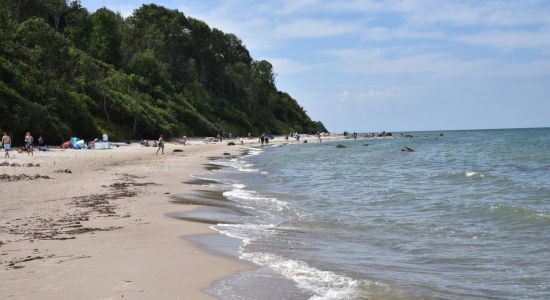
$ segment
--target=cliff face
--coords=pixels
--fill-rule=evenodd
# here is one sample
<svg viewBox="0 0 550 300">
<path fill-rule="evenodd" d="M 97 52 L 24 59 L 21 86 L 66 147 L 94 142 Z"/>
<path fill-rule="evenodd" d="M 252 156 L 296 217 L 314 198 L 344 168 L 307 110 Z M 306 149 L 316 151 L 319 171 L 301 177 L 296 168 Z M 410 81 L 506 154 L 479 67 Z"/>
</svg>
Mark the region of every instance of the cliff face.
<svg viewBox="0 0 550 300">
<path fill-rule="evenodd" d="M 255 61 L 237 36 L 209 27 L 206 23 L 186 16 L 181 12 L 154 5 L 144 5 L 126 19 L 104 7 L 91 14 L 76 1 L 68 4 L 64 1 L 44 0 L 0 0 L 0 129 L 10 132 L 16 137 L 27 131 L 42 135 L 50 142 L 59 142 L 73 135 L 89 139 L 105 132 L 118 139 L 151 138 L 163 134 L 168 136 L 229 134 L 240 135 L 268 132 L 278 134 L 294 131 L 311 133 L 326 130 L 321 122 L 313 122 L 294 98 L 276 88 L 272 66 L 268 61 Z"/>
</svg>

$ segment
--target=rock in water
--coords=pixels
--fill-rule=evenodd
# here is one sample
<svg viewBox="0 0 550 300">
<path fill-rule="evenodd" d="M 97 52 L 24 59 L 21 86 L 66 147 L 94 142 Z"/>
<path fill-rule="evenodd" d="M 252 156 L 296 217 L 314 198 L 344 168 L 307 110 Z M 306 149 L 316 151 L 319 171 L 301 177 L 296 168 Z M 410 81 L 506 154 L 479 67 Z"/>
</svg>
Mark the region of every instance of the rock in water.
<svg viewBox="0 0 550 300">
<path fill-rule="evenodd" d="M 401 151 L 406 152 L 414 152 L 415 150 L 407 146 L 403 146 L 405 147 L 401 148 Z"/>
<path fill-rule="evenodd" d="M 347 148 L 347 147 L 341 144 L 339 144 L 335 147 L 338 148 Z"/>
<path fill-rule="evenodd" d="M 181 149 L 174 149 L 173 152 L 183 152 L 183 150 Z"/>
<path fill-rule="evenodd" d="M 230 153 L 226 152 L 224 152 L 223 155 L 227 156 L 232 155 Z"/>
<path fill-rule="evenodd" d="M 230 146 L 234 146 L 236 144 L 234 142 L 230 142 L 226 145 Z"/>
</svg>

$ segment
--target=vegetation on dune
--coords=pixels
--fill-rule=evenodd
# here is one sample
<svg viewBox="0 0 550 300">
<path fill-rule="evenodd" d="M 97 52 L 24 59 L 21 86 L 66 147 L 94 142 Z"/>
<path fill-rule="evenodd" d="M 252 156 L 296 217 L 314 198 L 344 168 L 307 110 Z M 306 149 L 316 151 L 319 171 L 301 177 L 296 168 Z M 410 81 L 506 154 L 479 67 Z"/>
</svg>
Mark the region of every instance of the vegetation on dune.
<svg viewBox="0 0 550 300">
<path fill-rule="evenodd" d="M 294 131 L 311 133 L 326 130 L 322 123 L 312 121 L 301 106 L 288 94 L 277 90 L 272 66 L 267 60 L 255 61 L 238 37 L 210 27 L 204 22 L 186 16 L 181 12 L 152 4 L 142 6 L 126 18 L 103 7 L 91 14 L 77 0 L 68 3 L 63 0 L 0 0 L 0 128 L 17 136 L 23 136 L 25 131 L 41 134 L 50 142 L 60 142 L 73 135 L 85 138 L 92 138 L 106 132 L 116 139 L 152 138 L 162 134 L 169 136 L 186 135 L 211 135 L 231 133 L 235 135 L 256 134 L 267 132 L 278 134 Z"/>
</svg>

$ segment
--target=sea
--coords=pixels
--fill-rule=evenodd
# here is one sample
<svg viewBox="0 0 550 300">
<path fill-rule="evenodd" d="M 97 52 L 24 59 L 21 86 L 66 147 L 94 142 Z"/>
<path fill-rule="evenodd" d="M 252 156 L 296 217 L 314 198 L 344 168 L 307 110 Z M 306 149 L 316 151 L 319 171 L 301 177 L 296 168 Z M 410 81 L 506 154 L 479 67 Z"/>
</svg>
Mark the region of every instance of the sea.
<svg viewBox="0 0 550 300">
<path fill-rule="evenodd" d="M 223 204 L 213 228 L 238 242 L 235 251 L 238 257 L 257 266 L 256 271 L 247 271 L 217 283 L 208 291 L 222 299 L 550 299 L 550 128 L 528 129 L 409 132 L 410 138 L 368 139 L 362 137 L 340 141 L 319 141 L 313 136 L 283 145 L 248 148 L 242 155 L 225 157 L 211 162 L 221 167 L 197 176 L 219 189 Z M 405 146 L 412 148 L 413 152 L 400 151 Z M 262 286 L 251 293 L 249 286 Z"/>
</svg>

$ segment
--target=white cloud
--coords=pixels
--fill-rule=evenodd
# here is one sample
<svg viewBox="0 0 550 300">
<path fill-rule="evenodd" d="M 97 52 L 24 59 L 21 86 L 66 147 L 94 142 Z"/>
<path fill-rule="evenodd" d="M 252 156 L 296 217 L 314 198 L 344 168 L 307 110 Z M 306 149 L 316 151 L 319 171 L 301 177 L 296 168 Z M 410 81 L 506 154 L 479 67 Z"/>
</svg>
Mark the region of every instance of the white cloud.
<svg viewBox="0 0 550 300">
<path fill-rule="evenodd" d="M 294 61 L 290 59 L 284 58 L 263 58 L 270 62 L 273 66 L 276 74 L 283 75 L 299 73 L 310 70 L 317 67 L 317 65 L 309 65 Z"/>
<path fill-rule="evenodd" d="M 498 48 L 507 50 L 522 49 L 539 49 L 543 50 L 546 48 L 550 48 L 550 32 L 538 31 L 490 31 L 486 32 L 482 32 L 456 37 L 456 40 L 465 43 Z"/>
<path fill-rule="evenodd" d="M 464 59 L 448 53 L 419 53 L 409 52 L 405 49 L 391 48 L 377 48 L 375 49 L 344 49 L 325 51 L 327 55 L 338 58 L 341 64 L 342 71 L 362 73 L 374 75 L 386 75 L 417 76 L 439 78 L 461 77 L 468 78 L 492 77 L 496 78 L 526 76 L 539 76 L 550 73 L 550 59 L 540 59 L 528 62 L 503 62 L 493 58 L 486 58 Z"/>
<path fill-rule="evenodd" d="M 308 19 L 298 20 L 299 21 L 286 22 L 276 25 L 272 32 L 276 38 L 283 39 L 310 38 L 316 38 L 329 37 L 353 32 L 358 30 L 358 25 L 342 22 L 337 22 L 322 20 Z"/>
<path fill-rule="evenodd" d="M 379 41 L 383 41 L 399 39 L 409 39 L 413 40 L 426 39 L 447 39 L 448 35 L 443 32 L 437 31 L 431 31 L 411 30 L 400 28 L 374 27 L 362 30 L 361 39 L 366 42 Z"/>
</svg>

